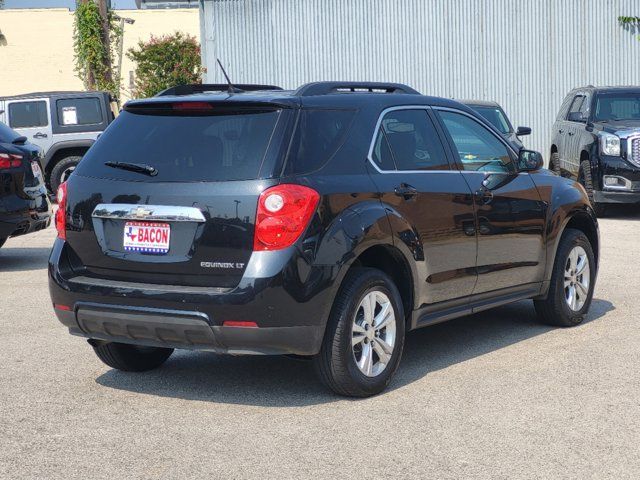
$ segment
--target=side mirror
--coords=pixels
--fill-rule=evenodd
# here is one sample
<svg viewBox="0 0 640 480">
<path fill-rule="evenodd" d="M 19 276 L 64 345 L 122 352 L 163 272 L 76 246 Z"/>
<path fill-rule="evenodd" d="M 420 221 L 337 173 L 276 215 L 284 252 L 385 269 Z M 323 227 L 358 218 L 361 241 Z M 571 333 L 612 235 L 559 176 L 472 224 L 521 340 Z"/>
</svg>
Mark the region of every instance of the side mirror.
<svg viewBox="0 0 640 480">
<path fill-rule="evenodd" d="M 569 120 L 567 121 L 584 123 L 588 120 L 587 119 L 582 112 L 570 112 L 567 118 Z"/>
<path fill-rule="evenodd" d="M 543 166 L 543 160 L 542 156 L 539 152 L 531 150 L 521 149 L 519 153 L 518 161 L 519 171 L 535 171 L 540 170 Z"/>
<path fill-rule="evenodd" d="M 530 127 L 519 126 L 517 129 L 516 134 L 518 136 L 524 136 L 529 135 L 533 132 L 532 131 Z"/>
</svg>

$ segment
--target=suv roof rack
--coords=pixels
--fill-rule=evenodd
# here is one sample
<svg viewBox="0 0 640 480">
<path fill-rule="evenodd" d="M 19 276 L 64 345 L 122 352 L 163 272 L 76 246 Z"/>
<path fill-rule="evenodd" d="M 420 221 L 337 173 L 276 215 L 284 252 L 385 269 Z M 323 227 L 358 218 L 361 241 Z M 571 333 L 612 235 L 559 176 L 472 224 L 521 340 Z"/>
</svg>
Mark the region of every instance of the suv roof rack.
<svg viewBox="0 0 640 480">
<path fill-rule="evenodd" d="M 326 81 L 324 82 L 314 82 L 303 85 L 296 90 L 295 94 L 301 96 L 306 96 L 325 95 L 339 93 L 389 93 L 412 94 L 418 94 L 420 93 L 407 85 L 396 83 L 370 82 L 346 82 Z"/>
<path fill-rule="evenodd" d="M 191 84 L 189 85 L 180 85 L 173 87 L 171 87 L 156 94 L 155 97 L 168 96 L 177 96 L 188 95 L 212 91 L 221 92 L 229 91 L 229 84 Z M 233 87 L 246 92 L 251 91 L 278 90 L 282 90 L 281 87 L 271 85 L 249 84 L 234 84 Z"/>
</svg>

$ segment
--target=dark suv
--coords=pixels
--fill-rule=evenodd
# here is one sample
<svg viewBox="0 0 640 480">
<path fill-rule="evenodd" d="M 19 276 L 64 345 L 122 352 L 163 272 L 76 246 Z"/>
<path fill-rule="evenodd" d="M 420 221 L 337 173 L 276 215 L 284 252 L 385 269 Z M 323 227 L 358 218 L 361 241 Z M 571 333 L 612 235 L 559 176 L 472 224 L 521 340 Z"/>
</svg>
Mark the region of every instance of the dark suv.
<svg viewBox="0 0 640 480">
<path fill-rule="evenodd" d="M 56 221 L 58 236 L 49 259 L 50 291 L 57 318 L 75 335 L 86 337 L 105 364 L 125 371 L 141 371 L 160 366 L 176 347 L 237 354 L 293 354 L 311 357 L 323 383 L 342 395 L 367 396 L 384 390 L 399 363 L 406 331 L 524 299 L 533 299 L 543 322 L 570 327 L 581 322 L 590 305 L 598 266 L 599 227 L 584 190 L 574 182 L 541 170 L 541 154 L 523 149 L 518 155 L 491 125 L 467 107 L 454 101 L 421 95 L 404 85 L 321 82 L 304 85 L 294 92 L 252 85 L 183 87 L 150 99 L 129 102 L 116 120 L 89 151 L 59 193 L 61 205 Z"/>
<path fill-rule="evenodd" d="M 597 87 L 589 86 L 572 90 L 564 99 L 553 128 L 550 163 L 550 168 L 558 174 L 578 180 L 585 188 L 592 203 L 598 213 L 603 213 L 606 205 L 613 203 L 640 203 L 640 87 Z"/>
</svg>

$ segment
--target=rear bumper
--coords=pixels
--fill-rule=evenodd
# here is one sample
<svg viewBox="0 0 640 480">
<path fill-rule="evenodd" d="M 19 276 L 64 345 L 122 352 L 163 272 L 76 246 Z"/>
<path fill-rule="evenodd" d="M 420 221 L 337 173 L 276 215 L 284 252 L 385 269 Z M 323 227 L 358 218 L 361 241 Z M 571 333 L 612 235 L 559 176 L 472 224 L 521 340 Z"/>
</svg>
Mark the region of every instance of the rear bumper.
<svg viewBox="0 0 640 480">
<path fill-rule="evenodd" d="M 308 275 L 306 283 L 301 283 L 300 273 L 288 266 L 296 264 L 295 257 L 283 250 L 280 260 L 284 265 L 276 265 L 278 259 L 265 269 L 264 258 L 257 258 L 263 277 L 244 278 L 236 288 L 228 289 L 209 287 L 187 287 L 115 281 L 88 277 L 69 271 L 65 263 L 65 242 L 56 239 L 49 261 L 49 285 L 52 302 L 70 310 L 54 308 L 59 321 L 68 328 L 71 334 L 98 340 L 154 346 L 202 350 L 238 354 L 285 354 L 314 355 L 319 351 L 335 291 L 331 268 L 319 268 L 314 275 Z M 225 326 L 224 321 L 256 322 L 258 328 Z M 252 271 L 251 260 L 246 271 Z"/>
<path fill-rule="evenodd" d="M 41 230 L 48 227 L 51 222 L 51 207 L 48 199 L 46 195 L 42 195 L 35 199 L 7 198 L 0 199 L 0 238 L 12 237 L 26 234 Z"/>
<path fill-rule="evenodd" d="M 324 330 L 317 326 L 304 326 L 261 328 L 231 327 L 211 325 L 210 319 L 204 313 L 162 309 L 122 307 L 106 304 L 94 304 L 78 302 L 71 311 L 55 309 L 59 321 L 68 328 L 71 334 L 92 339 L 140 345 L 211 351 L 219 353 L 242 354 L 292 354 L 309 355 L 315 353 L 318 344 L 321 340 Z"/>
</svg>

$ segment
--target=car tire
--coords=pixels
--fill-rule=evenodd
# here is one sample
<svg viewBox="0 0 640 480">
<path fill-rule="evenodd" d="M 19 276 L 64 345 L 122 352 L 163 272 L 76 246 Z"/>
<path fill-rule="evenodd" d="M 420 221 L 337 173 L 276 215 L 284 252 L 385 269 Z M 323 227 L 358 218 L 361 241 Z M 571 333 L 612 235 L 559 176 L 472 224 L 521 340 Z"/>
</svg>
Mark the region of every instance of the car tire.
<svg viewBox="0 0 640 480">
<path fill-rule="evenodd" d="M 7 238 L 0 238 L 0 248 L 2 247 L 7 240 Z"/>
<path fill-rule="evenodd" d="M 69 156 L 63 158 L 56 163 L 51 172 L 49 182 L 52 193 L 55 195 L 61 183 L 65 181 L 78 164 L 82 158 L 81 156 Z"/>
<path fill-rule="evenodd" d="M 129 372 L 139 372 L 151 370 L 160 366 L 170 357 L 174 350 L 172 348 L 150 347 L 133 345 L 114 342 L 108 342 L 104 343 L 96 343 L 92 345 L 97 357 L 110 367 L 119 370 Z"/>
<path fill-rule="evenodd" d="M 551 153 L 551 154 L 549 166 L 549 170 L 550 170 L 554 173 L 559 176 L 562 176 L 560 167 L 559 154 L 556 152 Z"/>
<path fill-rule="evenodd" d="M 580 167 L 578 178 L 578 182 L 585 188 L 588 197 L 592 207 L 597 216 L 604 216 L 606 213 L 606 208 L 604 205 L 596 203 L 594 197 L 594 193 L 593 180 L 590 163 L 587 159 L 581 162 Z"/>
<path fill-rule="evenodd" d="M 347 275 L 334 302 L 328 322 L 321 350 L 313 359 L 314 367 L 321 381 L 337 394 L 354 397 L 366 397 L 380 393 L 386 388 L 399 364 L 404 344 L 405 322 L 403 306 L 399 291 L 389 276 L 380 270 L 369 268 L 354 268 Z M 383 319 L 386 323 L 380 329 L 375 325 L 383 325 Z"/>
<path fill-rule="evenodd" d="M 554 326 L 567 327 L 579 325 L 583 320 L 591 304 L 597 271 L 593 249 L 588 239 L 583 232 L 575 229 L 567 229 L 563 234 L 558 247 L 554 264 L 547 298 L 533 301 L 539 319 L 544 323 Z M 580 262 L 586 260 L 586 265 Z"/>
</svg>

